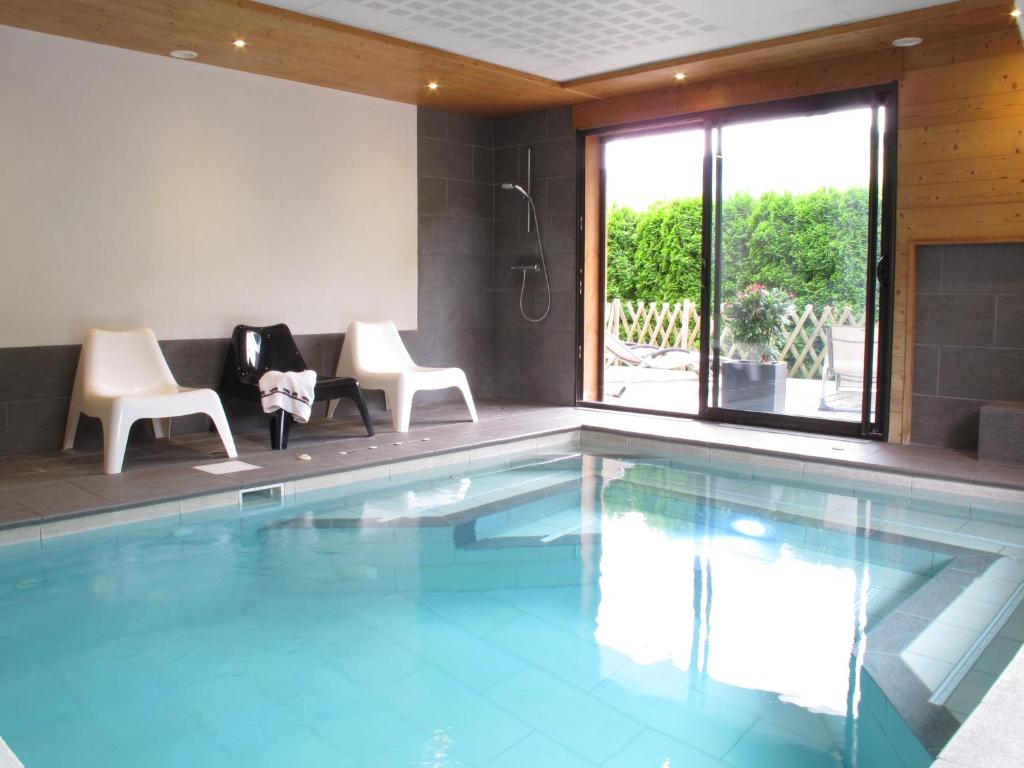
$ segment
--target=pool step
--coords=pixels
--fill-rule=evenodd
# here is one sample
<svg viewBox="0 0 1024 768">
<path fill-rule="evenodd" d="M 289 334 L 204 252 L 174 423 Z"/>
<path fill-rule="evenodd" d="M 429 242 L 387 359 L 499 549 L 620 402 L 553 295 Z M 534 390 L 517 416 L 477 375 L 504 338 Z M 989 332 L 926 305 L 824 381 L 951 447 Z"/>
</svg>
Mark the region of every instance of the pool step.
<svg viewBox="0 0 1024 768">
<path fill-rule="evenodd" d="M 341 529 L 399 526 L 452 526 L 569 490 L 578 489 L 581 481 L 578 474 L 553 471 L 542 473 L 509 487 L 489 484 L 487 476 L 476 478 L 468 477 L 458 478 L 420 490 L 406 490 L 337 505 L 319 504 L 297 516 L 277 521 L 264 526 L 265 530 L 296 528 Z"/>
</svg>

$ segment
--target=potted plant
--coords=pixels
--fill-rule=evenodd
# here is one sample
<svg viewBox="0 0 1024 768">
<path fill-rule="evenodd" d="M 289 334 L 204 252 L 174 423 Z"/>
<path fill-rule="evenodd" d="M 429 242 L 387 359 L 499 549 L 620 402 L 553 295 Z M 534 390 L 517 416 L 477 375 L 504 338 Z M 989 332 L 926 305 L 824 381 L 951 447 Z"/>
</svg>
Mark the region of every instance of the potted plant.
<svg viewBox="0 0 1024 768">
<path fill-rule="evenodd" d="M 735 300 L 723 308 L 723 319 L 730 330 L 739 358 L 721 361 L 722 380 L 721 395 L 722 406 L 728 408 L 773 412 L 783 411 L 785 407 L 787 364 L 778 359 L 793 309 L 790 296 L 782 290 L 755 283 L 739 291 Z"/>
</svg>

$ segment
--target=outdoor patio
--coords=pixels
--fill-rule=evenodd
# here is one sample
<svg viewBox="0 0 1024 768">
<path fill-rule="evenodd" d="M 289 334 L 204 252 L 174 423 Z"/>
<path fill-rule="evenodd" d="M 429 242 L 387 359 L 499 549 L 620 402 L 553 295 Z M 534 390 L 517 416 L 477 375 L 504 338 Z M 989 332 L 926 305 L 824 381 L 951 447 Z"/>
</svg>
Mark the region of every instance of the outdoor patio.
<svg viewBox="0 0 1024 768">
<path fill-rule="evenodd" d="M 604 403 L 648 410 L 696 414 L 698 410 L 698 374 L 688 371 L 647 369 L 613 365 L 605 368 Z M 827 383 L 825 409 L 821 407 L 822 384 L 820 379 L 806 379 L 788 378 L 786 384 L 786 397 L 784 414 L 788 415 L 860 422 L 860 393 L 846 391 L 836 394 L 834 382 Z"/>
<path fill-rule="evenodd" d="M 835 326 L 853 326 L 859 321 L 856 313 L 849 307 L 836 308 L 829 306 L 818 312 L 809 305 L 790 314 L 787 333 L 779 358 L 788 362 L 785 407 L 777 413 L 795 416 L 859 422 L 861 417 L 861 392 L 858 385 L 851 389 L 846 380 L 840 393 L 831 374 L 826 374 L 827 328 Z M 624 364 L 606 350 L 603 402 L 630 408 L 689 414 L 698 413 L 699 387 L 697 372 L 669 368 L 670 357 L 647 366 Z M 700 321 L 696 302 L 632 302 L 615 299 L 605 304 L 605 335 L 628 343 L 668 349 L 698 350 Z M 726 327 L 721 335 L 722 359 L 732 357 L 737 349 Z M 823 390 L 822 375 L 829 377 Z"/>
</svg>

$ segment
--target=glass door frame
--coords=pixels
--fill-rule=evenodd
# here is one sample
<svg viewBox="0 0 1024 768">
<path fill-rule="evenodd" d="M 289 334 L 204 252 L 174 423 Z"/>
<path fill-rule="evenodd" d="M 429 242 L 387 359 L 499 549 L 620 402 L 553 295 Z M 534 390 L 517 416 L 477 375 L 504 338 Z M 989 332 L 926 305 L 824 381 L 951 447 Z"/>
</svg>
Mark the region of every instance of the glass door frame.
<svg viewBox="0 0 1024 768">
<path fill-rule="evenodd" d="M 721 109 L 625 125 L 596 128 L 578 133 L 579 188 L 578 293 L 577 405 L 614 410 L 646 413 L 836 435 L 885 439 L 888 432 L 891 386 L 890 378 L 894 290 L 893 269 L 895 245 L 898 84 L 894 83 Z M 712 157 L 712 134 L 727 124 L 825 113 L 858 107 L 885 107 L 885 124 L 880 136 L 875 124 L 879 111 L 873 108 L 868 213 L 867 267 L 865 274 L 865 353 L 861 416 L 859 422 L 751 411 L 737 411 L 709 405 L 713 387 L 712 365 L 711 326 L 713 296 L 714 259 L 720 259 L 720 223 L 721 199 L 721 158 Z M 628 407 L 584 398 L 603 389 L 603 342 L 598 346 L 593 339 L 604 330 L 605 248 L 603 138 L 608 136 L 639 135 L 701 125 L 706 129 L 703 176 L 699 407 L 698 414 Z M 600 301 L 594 301 L 595 272 L 599 272 Z M 877 311 L 878 336 L 875 340 L 874 324 L 866 321 Z M 600 211 L 592 211 L 595 191 Z M 877 366 L 873 359 L 873 349 L 877 346 Z M 602 164 L 598 169 L 592 168 L 595 160 Z M 597 361 L 592 358 L 596 351 L 601 352 Z"/>
</svg>

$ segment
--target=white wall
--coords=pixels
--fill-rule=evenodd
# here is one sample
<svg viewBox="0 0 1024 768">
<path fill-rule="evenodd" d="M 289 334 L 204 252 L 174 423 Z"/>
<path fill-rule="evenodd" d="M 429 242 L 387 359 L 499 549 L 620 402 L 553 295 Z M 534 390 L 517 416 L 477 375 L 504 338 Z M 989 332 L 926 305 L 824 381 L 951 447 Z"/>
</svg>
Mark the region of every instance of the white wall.
<svg viewBox="0 0 1024 768">
<path fill-rule="evenodd" d="M 295 333 L 339 332 L 353 319 L 393 319 L 405 330 L 416 326 L 416 110 L 408 105 L 0 26 L 0 347 L 79 343 L 89 327 L 119 328 L 149 325 L 163 339 L 226 337 L 236 323 L 288 322 Z"/>
</svg>

